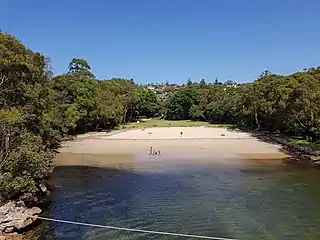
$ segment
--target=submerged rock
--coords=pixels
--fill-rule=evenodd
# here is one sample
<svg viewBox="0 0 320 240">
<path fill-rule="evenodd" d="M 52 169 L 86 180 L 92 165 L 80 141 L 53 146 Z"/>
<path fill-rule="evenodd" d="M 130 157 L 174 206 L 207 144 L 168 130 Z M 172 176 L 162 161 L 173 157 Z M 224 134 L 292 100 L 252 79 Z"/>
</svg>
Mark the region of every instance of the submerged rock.
<svg viewBox="0 0 320 240">
<path fill-rule="evenodd" d="M 9 202 L 0 207 L 0 234 L 5 233 L 11 233 L 13 232 L 22 230 L 33 223 L 36 219 L 36 218 L 42 211 L 39 207 L 26 208 L 24 202 L 20 200 L 19 202 L 11 201 Z"/>
</svg>

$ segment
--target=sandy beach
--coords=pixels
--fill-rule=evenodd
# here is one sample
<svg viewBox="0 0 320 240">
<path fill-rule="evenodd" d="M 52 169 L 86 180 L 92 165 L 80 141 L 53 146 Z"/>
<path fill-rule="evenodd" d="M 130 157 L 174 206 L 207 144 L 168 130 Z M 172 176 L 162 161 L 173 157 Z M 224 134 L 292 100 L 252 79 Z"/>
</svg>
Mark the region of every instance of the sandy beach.
<svg viewBox="0 0 320 240">
<path fill-rule="evenodd" d="M 281 146 L 264 142 L 257 139 L 246 133 L 235 131 L 231 131 L 224 128 L 214 128 L 196 127 L 184 128 L 176 127 L 166 128 L 137 129 L 119 132 L 112 134 L 88 134 L 78 137 L 77 140 L 65 142 L 60 150 L 55 162 L 56 165 L 91 165 L 118 164 L 131 162 L 137 159 L 151 160 L 149 153 L 150 147 L 161 152 L 160 157 L 169 161 L 176 159 L 184 159 L 184 161 L 192 161 L 199 159 L 209 162 L 217 162 L 227 164 L 233 163 L 235 159 L 240 160 L 264 162 L 273 162 L 280 161 L 288 156 L 281 152 Z"/>
</svg>

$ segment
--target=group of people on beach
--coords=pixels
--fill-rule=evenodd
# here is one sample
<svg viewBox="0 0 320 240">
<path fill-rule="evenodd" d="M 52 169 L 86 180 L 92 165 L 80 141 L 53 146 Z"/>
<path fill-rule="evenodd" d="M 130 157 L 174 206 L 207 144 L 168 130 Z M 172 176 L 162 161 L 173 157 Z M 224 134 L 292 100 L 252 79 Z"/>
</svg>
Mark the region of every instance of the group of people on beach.
<svg viewBox="0 0 320 240">
<path fill-rule="evenodd" d="M 160 153 L 160 150 L 156 150 L 158 151 L 154 150 L 151 146 L 150 148 L 149 155 L 158 155 L 159 157 Z"/>
</svg>

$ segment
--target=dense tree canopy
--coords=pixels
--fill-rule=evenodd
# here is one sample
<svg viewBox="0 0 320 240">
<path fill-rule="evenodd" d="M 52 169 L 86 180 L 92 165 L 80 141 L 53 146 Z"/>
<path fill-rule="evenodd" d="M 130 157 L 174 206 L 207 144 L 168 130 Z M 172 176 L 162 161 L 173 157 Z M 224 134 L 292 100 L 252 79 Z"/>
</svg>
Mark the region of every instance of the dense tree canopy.
<svg viewBox="0 0 320 240">
<path fill-rule="evenodd" d="M 189 80 L 187 86 L 174 92 L 169 101 L 167 119 L 204 119 L 212 123 L 230 123 L 273 132 L 278 132 L 295 135 L 303 136 L 311 140 L 316 141 L 320 131 L 320 67 L 308 69 L 286 76 L 282 76 L 273 74 L 268 70 L 263 72 L 258 79 L 251 83 L 243 84 L 238 84 L 229 80 L 223 84 L 205 84 L 203 80 L 199 83 L 193 83 Z"/>
<path fill-rule="evenodd" d="M 150 117 L 163 116 L 167 119 L 180 119 L 203 120 L 213 123 L 229 123 L 269 131 L 301 136 L 316 142 L 320 131 L 320 67 L 306 69 L 288 76 L 280 76 L 265 70 L 253 83 L 240 84 L 230 81 L 222 83 L 217 79 L 212 83 L 203 79 L 198 82 L 188 80 L 185 85 L 169 84 L 153 84 L 151 88 L 136 85 L 132 80 L 117 78 L 97 81 L 88 62 L 84 59 L 74 58 L 70 61 L 68 73 L 54 76 L 50 70 L 50 60 L 41 54 L 28 49 L 18 40 L 8 34 L 0 33 L 0 198 L 12 198 L 27 192 L 38 192 L 39 184 L 49 176 L 51 169 L 51 160 L 63 137 L 71 134 L 108 129 L 141 117 Z M 159 95 L 168 95 L 168 101 L 159 100 Z"/>
<path fill-rule="evenodd" d="M 156 97 L 152 96 L 143 100 L 147 104 L 142 104 L 142 97 L 137 101 L 139 97 L 136 86 L 133 81 L 124 79 L 96 80 L 89 64 L 86 60 L 75 58 L 70 61 L 68 73 L 52 77 L 50 70 L 49 59 L 38 53 L 26 48 L 20 41 L 8 34 L 0 33 L 0 148 L 0 198 L 9 198 L 20 195 L 26 192 L 38 192 L 39 184 L 50 174 L 52 155 L 65 135 L 111 128 L 130 120 L 134 115 L 136 109 L 146 111 L 152 114 L 157 111 L 156 102 Z M 151 108 L 146 105 L 150 102 Z"/>
<path fill-rule="evenodd" d="M 153 92 L 147 89 L 142 88 L 138 88 L 136 92 L 136 100 L 135 104 L 136 114 L 138 114 L 138 116 L 150 117 L 154 117 L 156 113 L 160 112 L 159 111 L 159 105 L 157 97 L 157 95 Z"/>
<path fill-rule="evenodd" d="M 188 82 L 188 87 L 179 91 L 177 91 L 170 97 L 169 102 L 167 106 L 167 118 L 177 120 L 185 119 L 189 119 L 190 117 L 190 108 L 194 105 L 198 103 L 198 96 L 196 90 L 191 87 L 192 83 Z"/>
</svg>

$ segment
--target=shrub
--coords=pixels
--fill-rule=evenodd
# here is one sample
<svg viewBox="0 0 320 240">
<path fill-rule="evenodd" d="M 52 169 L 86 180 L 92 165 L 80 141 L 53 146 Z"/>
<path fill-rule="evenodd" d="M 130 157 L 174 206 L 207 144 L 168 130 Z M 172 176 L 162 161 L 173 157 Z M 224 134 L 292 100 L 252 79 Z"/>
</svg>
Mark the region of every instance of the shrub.
<svg viewBox="0 0 320 240">
<path fill-rule="evenodd" d="M 10 152 L 2 164 L 0 182 L 0 192 L 1 198 L 6 199 L 16 197 L 24 193 L 33 193 L 37 191 L 37 186 L 43 179 L 47 178 L 51 170 L 53 153 L 44 149 L 41 137 L 28 133 L 24 133 L 20 138 L 20 144 Z"/>
</svg>

